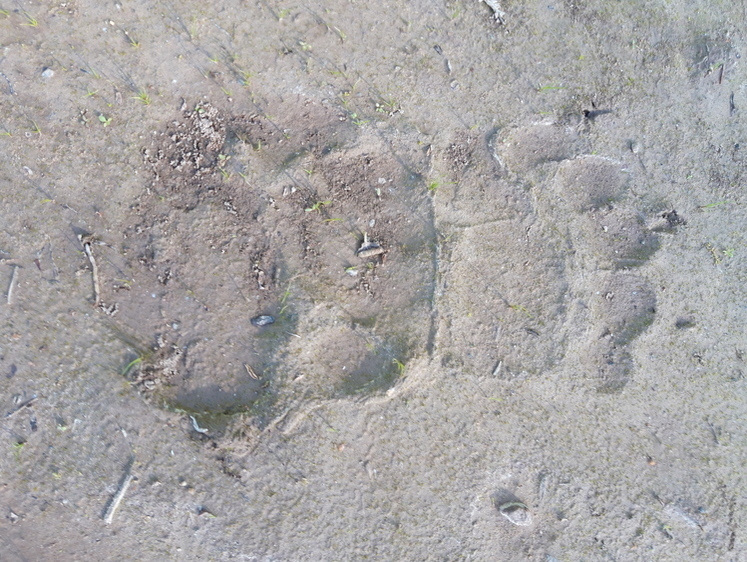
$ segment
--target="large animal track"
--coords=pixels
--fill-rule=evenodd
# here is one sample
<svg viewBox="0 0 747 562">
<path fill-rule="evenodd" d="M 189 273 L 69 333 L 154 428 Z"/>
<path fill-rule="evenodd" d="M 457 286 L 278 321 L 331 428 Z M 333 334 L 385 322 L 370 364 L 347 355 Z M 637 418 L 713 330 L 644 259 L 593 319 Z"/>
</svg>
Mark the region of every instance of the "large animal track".
<svg viewBox="0 0 747 562">
<path fill-rule="evenodd" d="M 115 286 L 114 276 L 134 280 L 109 299 L 119 304 L 118 322 L 123 332 L 170 343 L 144 355 L 129 375 L 146 393 L 169 405 L 197 414 L 216 416 L 248 411 L 267 418 L 291 401 L 366 395 L 389 388 L 398 381 L 408 360 L 428 353 L 433 339 L 432 310 L 436 247 L 430 200 L 419 173 L 428 159 L 413 132 L 361 129 L 349 122 L 345 113 L 319 102 L 300 98 L 297 104 L 274 109 L 287 118 L 277 122 L 259 113 L 235 115 L 205 102 L 184 106 L 178 115 L 153 135 L 142 154 L 151 174 L 147 190 L 133 206 L 118 271 L 108 271 L 107 287 Z M 161 370 L 152 360 L 166 351 L 178 352 L 178 372 Z M 357 253 L 365 239 L 372 241 L 381 252 Z M 250 322 L 259 316 L 272 317 L 274 322 Z"/>
<path fill-rule="evenodd" d="M 435 213 L 440 229 L 451 231 L 450 261 L 442 287 L 439 309 L 449 311 L 441 325 L 440 342 L 451 349 L 462 349 L 461 354 L 450 353 L 450 357 L 469 370 L 506 375 L 540 374 L 561 364 L 592 378 L 600 391 L 615 391 L 625 386 L 634 368 L 628 345 L 654 321 L 656 298 L 653 286 L 633 269 L 641 265 L 658 249 L 658 235 L 650 230 L 629 193 L 629 174 L 621 163 L 602 157 L 583 153 L 588 144 L 577 128 L 541 123 L 488 133 L 482 141 L 465 142 L 458 136 L 444 152 L 447 165 L 455 143 L 463 142 L 459 186 L 437 195 Z"/>
<path fill-rule="evenodd" d="M 617 161 L 581 153 L 588 147 L 583 135 L 573 129 L 544 123 L 482 134 L 456 133 L 441 146 L 430 146 L 414 132 L 354 127 L 342 112 L 320 103 L 302 99 L 300 114 L 279 124 L 260 114 L 233 115 L 204 102 L 183 108 L 143 150 L 152 175 L 150 186 L 133 208 L 117 272 L 109 271 L 123 331 L 165 342 L 154 354 L 162 363 L 144 360 L 139 373 L 129 373 L 145 392 L 176 408 L 210 416 L 248 412 L 268 419 L 289 403 L 301 400 L 367 395 L 395 386 L 408 359 L 430 354 L 435 345 L 445 364 L 499 376 L 541 374 L 570 361 L 606 391 L 622 388 L 633 371 L 629 345 L 653 320 L 656 300 L 651 284 L 631 271 L 655 252 L 658 240 L 627 195 L 628 174 Z M 384 250 L 367 257 L 356 252 L 366 239 Z M 125 288 L 112 280 L 123 275 L 134 281 Z M 167 376 L 159 376 L 164 361 L 171 366 Z M 275 322 L 251 323 L 262 314 Z"/>
<path fill-rule="evenodd" d="M 568 257 L 573 269 L 571 289 L 589 309 L 588 313 L 573 319 L 587 325 L 584 344 L 577 345 L 576 351 L 586 372 L 597 378 L 599 389 L 605 391 L 619 390 L 628 382 L 634 366 L 627 345 L 653 322 L 656 306 L 655 292 L 648 280 L 632 272 L 631 268 L 642 265 L 658 248 L 658 236 L 646 228 L 644 218 L 633 206 L 628 195 L 629 174 L 620 163 L 600 156 L 580 155 L 561 162 L 554 176 L 548 183 L 535 188 L 535 196 L 542 214 L 555 221 L 567 216 L 568 226 L 566 234 L 573 251 Z"/>
</svg>

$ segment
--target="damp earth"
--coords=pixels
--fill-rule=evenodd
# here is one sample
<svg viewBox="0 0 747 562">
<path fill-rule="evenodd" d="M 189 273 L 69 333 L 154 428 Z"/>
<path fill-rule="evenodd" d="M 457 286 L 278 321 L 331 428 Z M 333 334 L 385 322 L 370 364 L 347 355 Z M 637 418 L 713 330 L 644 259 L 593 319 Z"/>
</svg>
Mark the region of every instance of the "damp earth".
<svg viewBox="0 0 747 562">
<path fill-rule="evenodd" d="M 745 558 L 743 462 L 747 341 L 745 205 L 745 11 L 733 2 L 426 1 L 377 3 L 135 2 L 29 2 L 0 5 L 0 394 L 3 452 L 0 456 L 0 538 L 4 560 L 194 560 L 217 559 L 279 560 L 735 560 Z"/>
</svg>

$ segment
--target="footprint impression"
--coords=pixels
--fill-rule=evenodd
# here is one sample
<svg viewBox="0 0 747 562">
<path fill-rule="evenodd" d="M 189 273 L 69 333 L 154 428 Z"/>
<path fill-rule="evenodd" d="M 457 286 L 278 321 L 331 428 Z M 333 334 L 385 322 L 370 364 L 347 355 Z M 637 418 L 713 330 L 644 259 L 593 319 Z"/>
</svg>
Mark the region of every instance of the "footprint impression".
<svg viewBox="0 0 747 562">
<path fill-rule="evenodd" d="M 629 175 L 619 162 L 598 156 L 582 155 L 562 162 L 549 184 L 538 188 L 537 195 L 543 213 L 558 220 L 568 216 L 567 235 L 574 252 L 570 257 L 576 270 L 571 289 L 579 298 L 579 306 L 588 308 L 588 313 L 576 317 L 587 324 L 585 343 L 579 344 L 577 352 L 586 371 L 597 377 L 600 391 L 616 391 L 623 387 L 630 377 L 634 365 L 627 345 L 653 322 L 656 309 L 656 296 L 651 282 L 633 272 L 634 268 L 641 265 L 659 248 L 658 236 L 646 227 L 644 217 L 627 201 Z"/>
<path fill-rule="evenodd" d="M 440 295 L 440 306 L 454 311 L 450 320 L 441 322 L 440 341 L 463 350 L 460 359 L 468 369 L 500 375 L 539 374 L 564 362 L 596 379 L 600 391 L 617 391 L 630 379 L 633 364 L 628 345 L 653 322 L 656 304 L 655 290 L 645 278 L 633 272 L 658 249 L 658 237 L 646 227 L 643 215 L 636 210 L 628 193 L 629 174 L 619 162 L 585 153 L 587 142 L 575 127 L 539 123 L 490 133 L 472 143 L 457 137 L 444 152 L 447 170 L 456 185 L 436 195 L 436 212 L 439 228 L 453 232 L 449 266 Z M 449 155 L 457 146 L 469 156 L 460 160 L 468 165 L 455 168 Z"/>
<path fill-rule="evenodd" d="M 205 102 L 184 105 L 179 113 L 154 134 L 142 153 L 151 178 L 145 191 L 133 205 L 116 268 L 103 272 L 106 301 L 119 304 L 113 321 L 129 340 L 141 343 L 127 375 L 147 396 L 168 407 L 192 413 L 215 430 L 231 415 L 246 412 L 265 422 L 299 400 L 365 396 L 391 387 L 399 379 L 408 360 L 429 351 L 433 339 L 432 310 L 436 248 L 431 203 L 419 174 L 429 158 L 409 132 L 360 129 L 338 108 L 313 99 L 301 98 L 273 107 L 266 113 L 234 114 Z M 128 278 L 126 286 L 114 280 Z"/>
</svg>

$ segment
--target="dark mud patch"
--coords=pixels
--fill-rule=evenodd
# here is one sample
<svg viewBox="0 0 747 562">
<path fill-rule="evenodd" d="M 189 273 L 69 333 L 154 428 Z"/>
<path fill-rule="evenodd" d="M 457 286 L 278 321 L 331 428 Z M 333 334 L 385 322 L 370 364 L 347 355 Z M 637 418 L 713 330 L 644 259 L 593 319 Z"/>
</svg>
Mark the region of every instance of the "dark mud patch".
<svg viewBox="0 0 747 562">
<path fill-rule="evenodd" d="M 172 121 L 154 142 L 154 147 L 145 148 L 143 152 L 146 161 L 153 170 L 152 186 L 158 195 L 169 196 L 169 203 L 177 208 L 192 209 L 205 191 L 214 190 L 217 180 L 215 173 L 220 164 L 217 160 L 226 141 L 226 120 L 217 108 L 207 103 L 202 103 L 188 110 L 185 104 L 182 108 L 182 118 Z"/>
<path fill-rule="evenodd" d="M 272 119 L 265 113 L 234 114 L 205 102 L 184 105 L 176 118 L 165 123 L 142 153 L 152 175 L 146 190 L 132 206 L 120 251 L 111 250 L 109 264 L 102 269 L 109 300 L 118 304 L 115 320 L 122 331 L 139 341 L 159 341 L 129 371 L 129 376 L 141 390 L 166 406 L 198 414 L 225 415 L 247 412 L 268 420 L 277 405 L 298 396 L 320 398 L 367 395 L 388 389 L 399 380 L 407 360 L 430 351 L 433 336 L 432 313 L 436 242 L 430 199 L 421 177 L 429 158 L 417 145 L 416 135 L 396 131 L 360 129 L 327 105 L 307 100 L 298 105 L 274 107 Z M 359 252 L 363 243 L 373 244 L 377 252 Z M 259 316 L 272 318 L 272 322 L 252 323 Z"/>
</svg>

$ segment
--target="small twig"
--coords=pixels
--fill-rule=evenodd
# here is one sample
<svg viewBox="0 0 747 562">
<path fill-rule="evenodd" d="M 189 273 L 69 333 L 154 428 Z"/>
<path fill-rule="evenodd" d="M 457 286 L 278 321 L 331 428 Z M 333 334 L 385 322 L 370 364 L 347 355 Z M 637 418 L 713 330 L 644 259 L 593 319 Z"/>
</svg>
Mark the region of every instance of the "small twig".
<svg viewBox="0 0 747 562">
<path fill-rule="evenodd" d="M 30 398 L 18 405 L 12 410 L 5 414 L 5 419 L 11 418 L 13 416 L 18 412 L 26 407 L 30 406 L 37 398 L 36 394 Z"/>
<path fill-rule="evenodd" d="M 502 369 L 503 364 L 502 360 L 499 360 L 492 374 L 495 377 L 497 377 L 500 373 Z"/>
<path fill-rule="evenodd" d="M 707 417 L 705 421 L 709 429 L 714 440 L 716 445 L 721 445 L 721 444 L 717 430 Z"/>
<path fill-rule="evenodd" d="M 17 272 L 20 266 L 16 265 L 12 265 L 13 269 L 7 293 L 7 304 L 11 306 L 13 291 L 14 287 L 17 276 Z"/>
<path fill-rule="evenodd" d="M 249 376 L 255 380 L 259 380 L 259 377 L 254 371 L 248 364 L 244 363 L 244 366 Z"/>
<path fill-rule="evenodd" d="M 53 254 L 53 250 L 51 240 L 48 235 L 47 237 L 48 241 L 47 245 L 48 249 L 49 257 L 52 264 L 52 277 L 51 281 L 56 282 L 58 281 L 59 274 L 59 270 L 54 259 Z M 36 256 L 39 257 L 41 256 Z"/>
<path fill-rule="evenodd" d="M 189 415 L 191 416 L 189 416 L 192 422 L 193 429 L 197 432 L 202 434 L 206 434 L 210 431 L 209 430 L 198 425 L 198 423 L 194 416 Z"/>
<path fill-rule="evenodd" d="M 105 511 L 103 518 L 106 525 L 111 524 L 113 517 L 127 490 L 134 477 L 131 472 L 131 469 L 134 463 L 134 457 L 132 457 L 125 468 L 125 472 L 120 482 L 118 490 L 112 498 L 108 506 Z"/>
<path fill-rule="evenodd" d="M 84 250 L 88 258 L 92 268 L 94 295 L 94 306 L 97 307 L 100 305 L 100 288 L 97 265 L 92 250 L 90 241 L 86 240 L 83 244 Z"/>
</svg>

